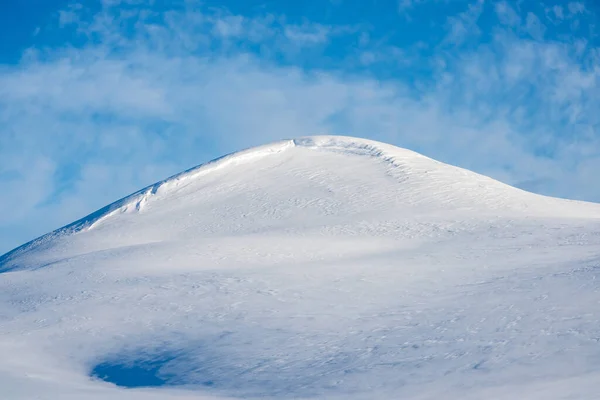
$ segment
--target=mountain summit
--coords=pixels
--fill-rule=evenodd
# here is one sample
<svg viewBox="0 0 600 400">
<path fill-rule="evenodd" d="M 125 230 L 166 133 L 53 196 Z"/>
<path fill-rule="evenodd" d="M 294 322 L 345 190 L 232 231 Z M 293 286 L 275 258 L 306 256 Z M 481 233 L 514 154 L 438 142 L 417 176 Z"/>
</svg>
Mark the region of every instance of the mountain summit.
<svg viewBox="0 0 600 400">
<path fill-rule="evenodd" d="M 418 217 L 461 215 L 460 219 L 469 219 L 472 213 L 499 215 L 600 218 L 600 205 L 555 199 L 526 192 L 464 169 L 441 163 L 411 151 L 371 140 L 337 136 L 315 136 L 276 142 L 227 155 L 174 176 L 143 189 L 67 226 L 40 238 L 0 258 L 0 271 L 21 267 L 30 268 L 37 263 L 17 263 L 15 255 L 25 256 L 29 251 L 42 252 L 60 250 L 65 257 L 80 253 L 78 246 L 86 246 L 94 250 L 167 241 L 236 234 L 295 232 L 319 230 L 362 233 L 369 235 L 389 237 L 405 237 L 406 233 L 430 235 L 431 225 L 419 233 L 403 223 Z"/>
<path fill-rule="evenodd" d="M 586 398 L 600 389 L 598 370 L 600 326 L 597 310 L 600 289 L 595 279 L 600 258 L 600 205 L 545 197 L 523 191 L 475 173 L 435 161 L 414 152 L 370 140 L 333 136 L 316 136 L 282 141 L 228 155 L 149 186 L 82 219 L 0 256 L 0 385 L 10 398 L 123 398 L 338 398 L 342 399 L 533 398 Z"/>
</svg>

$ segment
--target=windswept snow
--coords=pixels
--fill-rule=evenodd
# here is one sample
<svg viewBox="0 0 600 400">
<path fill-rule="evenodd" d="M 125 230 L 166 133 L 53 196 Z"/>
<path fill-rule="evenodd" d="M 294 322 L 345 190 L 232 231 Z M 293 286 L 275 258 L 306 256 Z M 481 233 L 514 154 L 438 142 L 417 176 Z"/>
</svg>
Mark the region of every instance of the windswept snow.
<svg viewBox="0 0 600 400">
<path fill-rule="evenodd" d="M 600 286 L 595 278 L 600 270 L 600 205 L 539 196 L 387 144 L 346 137 L 320 136 L 283 141 L 229 155 L 162 181 L 0 257 L 0 399 L 142 399 L 309 398 L 354 399 L 594 399 L 600 390 Z"/>
</svg>

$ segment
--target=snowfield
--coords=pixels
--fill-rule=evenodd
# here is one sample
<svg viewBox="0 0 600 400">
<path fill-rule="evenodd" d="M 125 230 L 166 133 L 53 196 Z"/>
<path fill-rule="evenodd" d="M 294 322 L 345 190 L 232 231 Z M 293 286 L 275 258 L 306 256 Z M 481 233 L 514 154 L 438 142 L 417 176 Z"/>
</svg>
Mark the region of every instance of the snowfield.
<svg viewBox="0 0 600 400">
<path fill-rule="evenodd" d="M 232 154 L 158 183 L 0 257 L 0 399 L 12 399 L 596 399 L 600 398 L 600 251 L 600 205 L 539 196 L 390 145 L 351 137 L 322 136 L 288 140 Z"/>
</svg>

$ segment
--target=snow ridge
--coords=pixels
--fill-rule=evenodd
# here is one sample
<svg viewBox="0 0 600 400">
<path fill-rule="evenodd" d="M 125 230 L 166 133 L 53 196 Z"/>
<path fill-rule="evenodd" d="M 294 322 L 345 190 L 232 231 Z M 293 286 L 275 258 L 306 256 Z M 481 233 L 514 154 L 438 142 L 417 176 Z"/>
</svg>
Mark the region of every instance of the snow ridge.
<svg viewBox="0 0 600 400">
<path fill-rule="evenodd" d="M 352 156 L 364 156 L 388 166 L 386 173 L 400 183 L 410 181 L 417 184 L 406 185 L 406 204 L 423 201 L 444 204 L 466 204 L 475 203 L 493 209 L 510 207 L 523 210 L 528 209 L 532 200 L 535 204 L 550 208 L 554 207 L 558 202 L 584 205 L 584 203 L 555 199 L 529 193 L 468 170 L 442 163 L 410 150 L 371 140 L 342 136 L 308 136 L 294 139 L 283 140 L 229 154 L 187 170 L 144 188 L 55 231 L 51 232 L 21 246 L 0 257 L 0 272 L 12 269 L 9 265 L 12 259 L 34 247 L 42 249 L 49 243 L 62 236 L 74 234 L 92 229 L 102 222 L 116 215 L 127 213 L 143 213 L 146 206 L 153 197 L 164 195 L 175 189 L 182 188 L 215 171 L 237 165 L 249 163 L 296 148 L 313 150 Z M 575 208 L 565 210 L 566 214 L 580 215 L 581 211 Z M 591 216 L 600 216 L 598 209 L 594 207 L 595 212 Z"/>
<path fill-rule="evenodd" d="M 428 159 L 418 153 L 370 140 L 339 136 L 309 136 L 295 139 L 288 139 L 231 153 L 184 171 L 142 189 L 102 208 L 74 222 L 31 241 L 7 253 L 0 257 L 0 272 L 5 271 L 10 260 L 22 253 L 34 247 L 43 248 L 45 244 L 61 236 L 74 234 L 83 231 L 92 229 L 99 223 L 111 217 L 122 213 L 141 212 L 151 197 L 184 185 L 214 171 L 233 165 L 250 162 L 257 159 L 282 152 L 294 147 L 301 147 L 368 156 L 381 159 L 396 167 L 402 167 L 396 161 L 400 157 Z"/>
<path fill-rule="evenodd" d="M 10 260 L 34 247 L 43 248 L 45 244 L 61 236 L 69 235 L 92 229 L 99 223 L 111 217 L 122 213 L 141 212 L 148 201 L 152 196 L 165 193 L 169 190 L 183 185 L 214 171 L 231 165 L 249 162 L 258 158 L 281 152 L 294 145 L 294 140 L 284 140 L 265 145 L 251 148 L 226 155 L 197 166 L 172 176 L 142 189 L 102 208 L 74 222 L 31 241 L 7 253 L 0 257 L 0 273 L 13 268 L 6 267 Z"/>
</svg>

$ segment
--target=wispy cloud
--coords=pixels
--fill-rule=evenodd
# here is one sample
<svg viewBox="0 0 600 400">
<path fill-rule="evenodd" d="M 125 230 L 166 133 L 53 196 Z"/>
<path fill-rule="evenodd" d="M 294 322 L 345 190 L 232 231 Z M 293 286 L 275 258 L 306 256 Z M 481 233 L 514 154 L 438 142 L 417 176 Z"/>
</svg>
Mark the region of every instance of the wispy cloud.
<svg viewBox="0 0 600 400">
<path fill-rule="evenodd" d="M 460 13 L 456 16 L 452 16 L 448 18 L 449 31 L 446 37 L 446 41 L 455 44 L 460 44 L 467 39 L 476 39 L 480 34 L 480 29 L 478 25 L 478 20 L 483 11 L 484 4 L 484 0 L 478 0 L 470 5 L 469 3 L 467 10 Z"/>
<path fill-rule="evenodd" d="M 508 2 L 504 1 L 500 1 L 495 4 L 495 10 L 500 22 L 505 25 L 512 26 L 520 26 L 522 17 L 519 14 Z"/>
<path fill-rule="evenodd" d="M 207 10 L 193 3 L 167 10 L 105 1 L 102 9 L 90 17 L 87 10 L 74 6 L 61 15 L 57 24 L 77 36 L 60 48 L 30 48 L 19 65 L 0 68 L 0 182 L 8 195 L 0 196 L 0 209 L 9 210 L 0 216 L 0 248 L 6 249 L 78 217 L 154 181 L 227 152 L 281 138 L 326 133 L 368 137 L 415 149 L 435 158 L 482 172 L 525 188 L 559 196 L 600 200 L 596 171 L 600 170 L 600 126 L 598 81 L 600 54 L 591 41 L 576 37 L 561 39 L 547 27 L 587 18 L 590 10 L 570 4 L 558 11 L 514 9 L 509 3 L 472 2 L 446 20 L 443 45 L 427 44 L 402 48 L 394 42 L 372 39 L 364 26 L 290 22 L 283 16 L 266 13 L 250 17 L 221 10 Z M 343 55 L 336 55 L 335 40 L 344 40 Z M 483 17 L 494 20 L 493 26 L 481 26 Z M 486 38 L 473 46 L 474 32 Z"/>
</svg>

